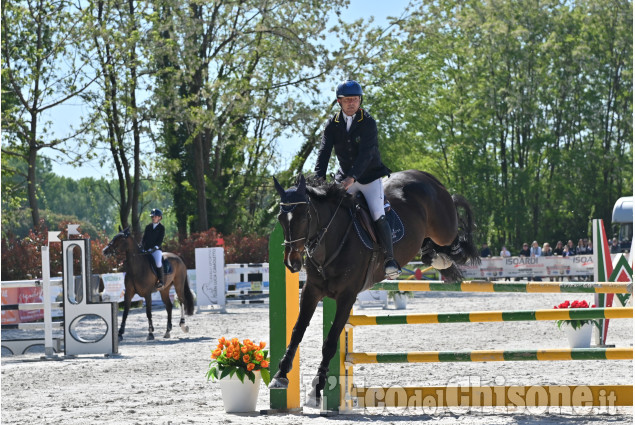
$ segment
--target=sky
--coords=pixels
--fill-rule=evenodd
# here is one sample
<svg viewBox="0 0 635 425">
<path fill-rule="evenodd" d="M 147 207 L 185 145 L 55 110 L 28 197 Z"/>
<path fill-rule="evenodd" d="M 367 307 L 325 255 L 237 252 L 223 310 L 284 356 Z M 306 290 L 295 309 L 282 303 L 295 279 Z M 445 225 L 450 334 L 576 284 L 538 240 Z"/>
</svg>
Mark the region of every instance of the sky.
<svg viewBox="0 0 635 425">
<path fill-rule="evenodd" d="M 362 18 L 367 19 L 374 17 L 374 25 L 385 26 L 389 16 L 400 16 L 411 0 L 350 0 L 350 6 L 340 14 L 345 21 L 352 21 Z M 79 117 L 88 114 L 88 110 L 79 102 L 71 101 L 54 109 L 54 114 L 44 118 L 53 121 L 53 130 L 56 135 L 61 137 L 68 133 L 68 127 L 79 125 Z M 102 177 L 111 178 L 113 173 L 108 165 L 101 166 L 98 159 L 80 165 L 62 164 L 53 161 L 53 172 L 59 175 L 79 179 L 86 177 L 98 178 Z M 287 139 L 280 142 L 280 149 L 283 162 L 288 164 L 301 145 L 302 140 Z M 110 158 L 110 152 L 106 149 L 94 153 L 99 158 Z M 52 151 L 42 150 L 43 155 L 50 157 L 55 157 L 56 153 Z M 333 19 L 333 24 L 337 21 Z"/>
</svg>

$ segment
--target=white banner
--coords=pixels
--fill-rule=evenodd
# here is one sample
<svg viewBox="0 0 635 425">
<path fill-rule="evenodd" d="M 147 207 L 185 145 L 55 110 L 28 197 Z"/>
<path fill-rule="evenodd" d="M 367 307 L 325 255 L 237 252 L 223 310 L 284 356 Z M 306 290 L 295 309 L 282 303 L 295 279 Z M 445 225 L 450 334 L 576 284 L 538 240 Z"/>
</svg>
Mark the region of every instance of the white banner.
<svg viewBox="0 0 635 425">
<path fill-rule="evenodd" d="M 224 248 L 195 248 L 195 255 L 196 278 L 197 296 L 197 306 L 217 305 L 224 306 L 225 302 L 224 256 Z"/>
<path fill-rule="evenodd" d="M 111 273 L 109 274 L 104 274 L 100 275 L 104 285 L 104 289 L 102 295 L 102 302 L 124 302 L 125 286 L 125 273 Z M 135 294 L 131 301 L 134 302 L 143 300 L 144 299 L 137 294 Z"/>
<path fill-rule="evenodd" d="M 493 279 L 508 277 L 528 278 L 543 277 L 593 276 L 594 265 L 592 255 L 582 255 L 578 256 L 562 257 L 557 256 L 545 257 L 505 257 L 481 258 L 481 264 L 477 266 L 460 266 L 466 279 L 484 278 Z"/>
</svg>

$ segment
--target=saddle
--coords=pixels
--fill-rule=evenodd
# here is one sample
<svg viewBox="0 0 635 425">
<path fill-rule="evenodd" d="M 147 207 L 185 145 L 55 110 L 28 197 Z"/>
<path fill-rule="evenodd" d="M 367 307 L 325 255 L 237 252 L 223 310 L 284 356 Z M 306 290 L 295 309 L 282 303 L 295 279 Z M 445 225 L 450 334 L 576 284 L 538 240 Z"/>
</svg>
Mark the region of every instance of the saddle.
<svg viewBox="0 0 635 425">
<path fill-rule="evenodd" d="M 157 277 L 158 279 L 158 269 L 151 253 L 147 253 L 143 256 L 145 256 L 150 265 L 152 271 Z M 165 259 L 162 259 L 162 265 L 165 277 L 173 272 L 172 266 L 171 266 L 170 262 Z"/>
<path fill-rule="evenodd" d="M 354 205 L 349 211 L 353 222 L 353 226 L 358 236 L 362 242 L 368 249 L 373 250 L 378 243 L 374 224 L 366 201 L 362 193 L 358 192 L 355 196 Z M 396 211 L 388 206 L 385 212 L 386 218 L 392 230 L 392 240 L 393 244 L 402 239 L 405 234 L 404 226 Z"/>
</svg>

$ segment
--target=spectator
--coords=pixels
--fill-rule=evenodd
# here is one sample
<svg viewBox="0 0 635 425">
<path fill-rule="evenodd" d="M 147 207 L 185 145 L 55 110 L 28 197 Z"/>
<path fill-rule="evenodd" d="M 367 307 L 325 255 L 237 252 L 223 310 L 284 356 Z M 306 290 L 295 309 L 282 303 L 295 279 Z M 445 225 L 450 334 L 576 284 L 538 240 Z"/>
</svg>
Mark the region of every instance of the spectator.
<svg viewBox="0 0 635 425">
<path fill-rule="evenodd" d="M 524 257 L 530 257 L 531 255 L 528 244 L 524 242 L 521 251 L 520 249 L 519 256 Z"/>
<path fill-rule="evenodd" d="M 543 244 L 541 256 L 553 256 L 553 252 L 548 242 L 546 242 Z"/>
<path fill-rule="evenodd" d="M 507 250 L 506 246 L 502 246 L 500 253 L 500 257 L 510 257 L 511 255 L 511 253 Z"/>
<path fill-rule="evenodd" d="M 586 254 L 588 255 L 592 255 L 593 253 L 593 247 L 592 240 L 589 239 L 586 243 L 587 243 L 587 249 Z"/>
<path fill-rule="evenodd" d="M 610 248 L 610 253 L 612 254 L 621 252 L 621 248 L 617 238 L 615 236 L 612 240 Z"/>
<path fill-rule="evenodd" d="M 565 245 L 563 249 L 563 253 L 562 255 L 563 257 L 567 257 L 571 255 L 569 250 L 569 246 L 567 245 Z"/>
<path fill-rule="evenodd" d="M 558 241 L 556 246 L 553 250 L 553 255 L 562 256 L 563 254 L 563 245 L 562 241 Z"/>
<path fill-rule="evenodd" d="M 491 251 L 487 243 L 483 243 L 482 245 L 482 249 L 480 255 L 482 257 L 490 257 L 492 256 Z"/>
<path fill-rule="evenodd" d="M 571 240 L 570 239 L 567 243 L 568 252 L 568 256 L 571 256 L 576 255 L 576 250 L 573 244 L 573 241 Z"/>
<path fill-rule="evenodd" d="M 530 250 L 530 256 L 533 257 L 537 257 L 541 256 L 542 252 L 542 251 L 537 242 L 538 241 L 533 241 L 532 244 L 532 246 Z"/>
<path fill-rule="evenodd" d="M 587 247 L 582 238 L 580 238 L 578 242 L 578 244 L 576 248 L 576 255 L 585 255 L 587 252 Z"/>
</svg>

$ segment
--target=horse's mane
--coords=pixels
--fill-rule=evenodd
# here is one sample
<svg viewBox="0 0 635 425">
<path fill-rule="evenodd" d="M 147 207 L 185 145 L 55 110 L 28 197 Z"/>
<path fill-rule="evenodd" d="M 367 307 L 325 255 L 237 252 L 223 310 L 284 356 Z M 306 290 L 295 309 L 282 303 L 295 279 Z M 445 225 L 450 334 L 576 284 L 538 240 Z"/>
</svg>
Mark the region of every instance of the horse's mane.
<svg viewBox="0 0 635 425">
<path fill-rule="evenodd" d="M 352 205 L 352 198 L 345 190 L 340 183 L 334 182 L 327 183 L 322 179 L 310 177 L 306 181 L 306 192 L 312 199 L 324 202 L 335 201 L 339 202 L 343 197 L 344 199 L 342 205 L 347 206 Z"/>
</svg>

